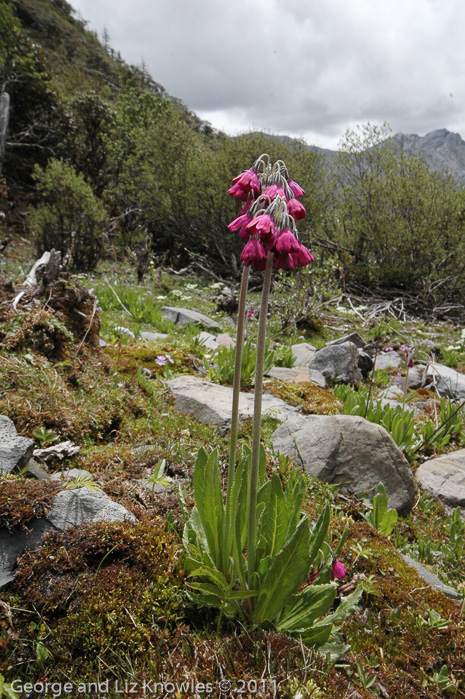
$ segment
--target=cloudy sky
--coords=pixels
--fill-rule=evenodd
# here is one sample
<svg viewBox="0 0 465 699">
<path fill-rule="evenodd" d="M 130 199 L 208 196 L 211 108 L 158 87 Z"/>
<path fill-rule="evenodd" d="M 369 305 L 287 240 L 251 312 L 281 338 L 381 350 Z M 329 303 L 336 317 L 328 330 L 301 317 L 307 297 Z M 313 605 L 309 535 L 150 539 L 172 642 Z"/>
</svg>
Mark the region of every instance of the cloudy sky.
<svg viewBox="0 0 465 699">
<path fill-rule="evenodd" d="M 232 135 L 249 130 L 257 130 L 303 138 L 310 144 L 334 149 L 347 128 L 354 128 L 359 124 L 388 122 L 395 132 L 424 134 L 437 128 L 446 128 L 465 137 L 465 2 L 461 0 L 255 0 L 69 0 L 80 18 L 101 36 L 106 28 L 112 46 L 130 64 L 141 65 L 143 61 L 152 77 L 203 119 Z"/>
</svg>

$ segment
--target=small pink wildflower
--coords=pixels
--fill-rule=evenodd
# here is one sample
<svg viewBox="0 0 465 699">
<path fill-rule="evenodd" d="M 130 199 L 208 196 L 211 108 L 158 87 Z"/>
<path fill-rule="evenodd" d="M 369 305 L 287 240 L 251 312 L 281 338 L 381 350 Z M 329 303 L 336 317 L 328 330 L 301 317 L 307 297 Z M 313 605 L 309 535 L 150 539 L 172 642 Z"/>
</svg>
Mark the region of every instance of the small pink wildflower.
<svg viewBox="0 0 465 699">
<path fill-rule="evenodd" d="M 288 182 L 289 187 L 293 193 L 295 198 L 300 198 L 304 196 L 305 192 L 301 186 L 292 180 Z"/>
<path fill-rule="evenodd" d="M 336 579 L 341 579 L 345 577 L 346 575 L 346 570 L 344 565 L 339 561 L 335 560 L 333 563 L 331 573 L 331 579 L 338 578 Z"/>
<path fill-rule="evenodd" d="M 306 214 L 306 210 L 302 203 L 295 198 L 291 198 L 287 204 L 288 212 L 294 219 L 299 220 L 305 218 Z"/>
<path fill-rule="evenodd" d="M 168 360 L 171 364 L 174 364 L 174 359 L 173 361 L 172 357 L 168 354 L 164 355 L 158 355 L 155 360 L 155 363 L 160 366 L 165 366 Z"/>
<path fill-rule="evenodd" d="M 232 179 L 233 185 L 237 185 L 243 190 L 247 192 L 254 191 L 252 192 L 258 193 L 260 190 L 260 185 L 258 177 L 254 170 L 250 168 L 250 170 L 242 171 L 244 172 Z"/>
<path fill-rule="evenodd" d="M 261 271 L 265 270 L 267 255 L 262 243 L 257 238 L 251 238 L 245 246 L 240 256 L 241 261 L 243 262 L 244 266 L 252 266 L 257 271 Z"/>
</svg>

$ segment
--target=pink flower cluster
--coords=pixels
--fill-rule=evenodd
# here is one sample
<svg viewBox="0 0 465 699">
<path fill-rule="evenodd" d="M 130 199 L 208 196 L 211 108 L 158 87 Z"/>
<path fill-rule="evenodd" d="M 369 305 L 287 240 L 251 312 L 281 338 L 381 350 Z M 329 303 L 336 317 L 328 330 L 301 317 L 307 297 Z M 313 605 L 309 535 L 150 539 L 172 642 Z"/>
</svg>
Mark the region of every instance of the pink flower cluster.
<svg viewBox="0 0 465 699">
<path fill-rule="evenodd" d="M 301 186 L 286 177 L 287 169 L 279 170 L 279 183 L 268 181 L 269 177 L 266 173 L 259 176 L 255 170 L 262 163 L 259 159 L 252 169 L 243 172 L 233 180 L 233 185 L 227 192 L 245 203 L 239 214 L 227 227 L 233 232 L 237 231 L 239 235 L 246 243 L 241 255 L 241 260 L 245 266 L 251 266 L 256 270 L 261 271 L 265 269 L 268 253 L 274 253 L 274 269 L 293 269 L 298 265 L 306 265 L 314 260 L 311 252 L 297 239 L 294 221 L 304 218 L 306 214 L 305 208 L 299 200 L 305 193 Z"/>
</svg>

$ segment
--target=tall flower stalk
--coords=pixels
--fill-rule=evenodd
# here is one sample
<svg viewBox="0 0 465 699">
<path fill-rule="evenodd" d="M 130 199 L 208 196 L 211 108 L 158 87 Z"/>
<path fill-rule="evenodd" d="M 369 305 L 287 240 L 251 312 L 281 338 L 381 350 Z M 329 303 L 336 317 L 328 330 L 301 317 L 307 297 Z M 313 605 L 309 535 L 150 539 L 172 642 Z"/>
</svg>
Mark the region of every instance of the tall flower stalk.
<svg viewBox="0 0 465 699">
<path fill-rule="evenodd" d="M 226 496 L 224 500 L 218 452 L 199 451 L 193 474 L 193 485 L 196 504 L 189 514 L 182 502 L 185 521 L 183 539 L 186 552 L 185 565 L 188 575 L 189 597 L 197 603 L 218 608 L 226 616 L 239 618 L 253 628 L 261 627 L 295 635 L 309 643 L 321 644 L 328 640 L 338 612 L 324 618 L 334 601 L 337 586 L 331 580 L 329 564 L 317 564 L 329 527 L 329 507 L 325 505 L 314 527 L 301 508 L 306 488 L 302 474 L 297 473 L 284 485 L 276 472 L 268 478 L 261 440 L 262 399 L 267 316 L 273 269 L 293 269 L 298 265 L 305 265 L 314 260 L 310 252 L 300 241 L 294 220 L 305 217 L 305 208 L 299 200 L 305 191 L 290 179 L 285 165 L 281 160 L 271 165 L 269 156 L 264 154 L 252 166 L 234 179 L 229 193 L 242 202 L 242 209 L 229 226 L 245 243 L 241 256 L 244 265 L 238 316 L 231 431 Z M 257 343 L 253 424 L 251 449 L 245 448 L 238 459 L 237 452 L 242 353 L 244 338 L 245 306 L 250 268 L 264 273 Z M 299 591 L 317 567 L 322 584 L 312 584 Z M 350 603 L 356 604 L 362 591 L 358 590 L 351 594 Z"/>
</svg>

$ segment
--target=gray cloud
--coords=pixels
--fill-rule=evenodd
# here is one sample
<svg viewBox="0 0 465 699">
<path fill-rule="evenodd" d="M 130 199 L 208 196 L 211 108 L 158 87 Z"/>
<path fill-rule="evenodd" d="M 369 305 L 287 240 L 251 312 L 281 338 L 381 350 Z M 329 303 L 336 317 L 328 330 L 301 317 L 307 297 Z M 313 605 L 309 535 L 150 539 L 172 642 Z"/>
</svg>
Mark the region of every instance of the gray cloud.
<svg viewBox="0 0 465 699">
<path fill-rule="evenodd" d="M 110 36 L 110 43 L 129 63 L 140 64 L 143 58 L 154 79 L 213 125 L 233 133 L 253 128 L 305 137 L 308 142 L 334 147 L 346 128 L 359 123 L 388 121 L 395 131 L 425 133 L 438 127 L 465 133 L 465 84 L 463 79 L 465 7 L 461 0 L 392 0 L 388 3 L 374 3 L 367 0 L 328 0 L 318 3 L 307 0 L 186 0 L 71 0 L 72 4 L 99 34 L 106 28 Z"/>
</svg>

